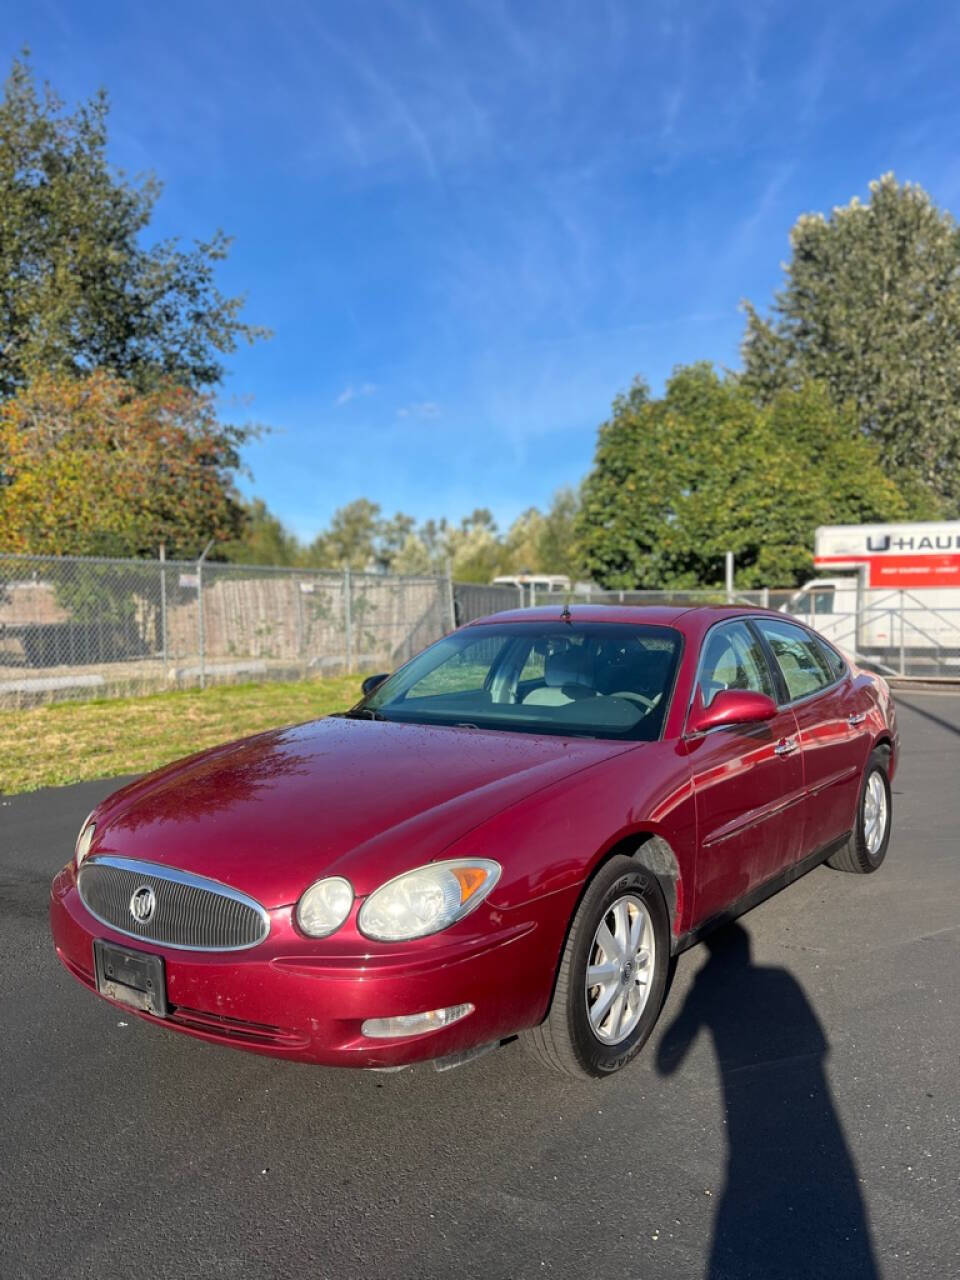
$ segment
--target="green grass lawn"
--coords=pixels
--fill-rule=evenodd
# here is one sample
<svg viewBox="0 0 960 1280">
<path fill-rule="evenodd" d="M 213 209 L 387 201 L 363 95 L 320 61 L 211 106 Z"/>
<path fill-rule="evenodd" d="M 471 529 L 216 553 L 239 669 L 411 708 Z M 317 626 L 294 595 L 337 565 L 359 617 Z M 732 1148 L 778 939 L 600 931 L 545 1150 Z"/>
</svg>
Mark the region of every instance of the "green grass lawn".
<svg viewBox="0 0 960 1280">
<path fill-rule="evenodd" d="M 359 699 L 362 675 L 354 675 L 293 683 L 279 682 L 221 686 L 122 699 L 54 704 L 28 710 L 0 712 L 0 793 L 7 794 L 118 775 L 145 772 L 206 747 L 273 727 L 303 721 L 351 706 Z"/>
</svg>

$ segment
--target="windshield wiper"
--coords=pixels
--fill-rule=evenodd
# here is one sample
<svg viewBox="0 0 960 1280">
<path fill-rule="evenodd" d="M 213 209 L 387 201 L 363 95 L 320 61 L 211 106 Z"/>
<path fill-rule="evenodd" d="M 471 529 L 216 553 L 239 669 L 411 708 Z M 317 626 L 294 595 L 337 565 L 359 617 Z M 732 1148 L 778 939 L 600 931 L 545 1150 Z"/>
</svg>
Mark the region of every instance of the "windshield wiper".
<svg viewBox="0 0 960 1280">
<path fill-rule="evenodd" d="M 385 721 L 387 718 L 377 711 L 370 708 L 355 708 L 341 714 L 345 718 L 366 719 L 376 721 Z"/>
</svg>

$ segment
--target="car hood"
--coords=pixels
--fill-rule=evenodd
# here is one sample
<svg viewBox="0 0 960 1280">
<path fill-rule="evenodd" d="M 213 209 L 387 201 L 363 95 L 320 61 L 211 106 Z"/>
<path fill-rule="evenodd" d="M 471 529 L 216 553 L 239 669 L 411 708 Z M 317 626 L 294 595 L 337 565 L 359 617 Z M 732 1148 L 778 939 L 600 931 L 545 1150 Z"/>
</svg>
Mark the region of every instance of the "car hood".
<svg viewBox="0 0 960 1280">
<path fill-rule="evenodd" d="M 535 791 L 632 748 L 638 744 L 332 717 L 239 740 L 171 765 L 124 788 L 99 807 L 93 855 L 111 853 L 167 865 L 225 882 L 270 907 L 292 904 L 312 880 L 330 873 L 348 874 L 360 897 L 406 868 L 438 857 L 449 845 L 499 811 Z"/>
</svg>

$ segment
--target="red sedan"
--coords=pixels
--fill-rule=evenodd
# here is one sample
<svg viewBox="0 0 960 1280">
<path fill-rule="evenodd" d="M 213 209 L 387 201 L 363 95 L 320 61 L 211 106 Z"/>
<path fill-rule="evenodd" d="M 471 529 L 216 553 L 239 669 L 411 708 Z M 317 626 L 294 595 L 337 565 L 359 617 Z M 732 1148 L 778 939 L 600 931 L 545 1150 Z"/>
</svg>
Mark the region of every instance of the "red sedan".
<svg viewBox="0 0 960 1280">
<path fill-rule="evenodd" d="M 52 883 L 51 922 L 57 953 L 69 972 L 93 991 L 159 1025 L 256 1051 L 323 1064 L 390 1068 L 429 1058 L 446 1067 L 520 1034 L 541 1061 L 568 1073 L 603 1077 L 623 1067 L 640 1050 L 660 1013 L 671 957 L 822 862 L 852 872 L 873 872 L 883 861 L 890 837 L 891 789 L 899 744 L 892 699 L 883 679 L 855 668 L 822 636 L 777 614 L 720 607 L 636 609 L 555 606 L 500 614 L 460 628 L 390 675 L 366 680 L 363 700 L 346 713 L 221 746 L 156 772 L 109 797 L 84 823 L 73 858 Z"/>
</svg>

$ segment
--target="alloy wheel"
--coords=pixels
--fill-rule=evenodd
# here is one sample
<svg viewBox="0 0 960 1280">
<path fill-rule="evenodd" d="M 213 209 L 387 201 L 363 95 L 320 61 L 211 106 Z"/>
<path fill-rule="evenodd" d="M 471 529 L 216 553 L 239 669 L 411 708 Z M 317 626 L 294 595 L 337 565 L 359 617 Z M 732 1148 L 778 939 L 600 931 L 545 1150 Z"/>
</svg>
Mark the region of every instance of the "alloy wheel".
<svg viewBox="0 0 960 1280">
<path fill-rule="evenodd" d="M 878 770 L 874 770 L 869 777 L 864 801 L 863 824 L 863 836 L 867 851 L 871 854 L 875 854 L 881 846 L 885 837 L 888 818 L 888 804 L 886 788 L 883 777 Z"/>
<path fill-rule="evenodd" d="M 655 968 L 656 946 L 653 924 L 647 906 L 635 894 L 627 894 L 617 899 L 609 908 L 595 933 L 588 955 L 585 983 L 586 1008 L 592 1032 L 602 1042 L 611 1046 L 627 1039 L 639 1023 L 649 995 Z"/>
</svg>

